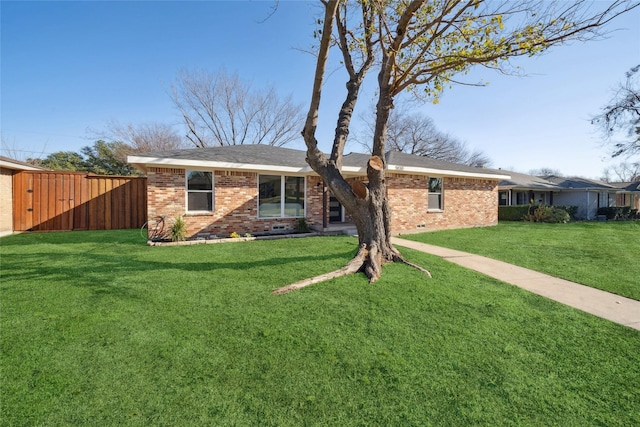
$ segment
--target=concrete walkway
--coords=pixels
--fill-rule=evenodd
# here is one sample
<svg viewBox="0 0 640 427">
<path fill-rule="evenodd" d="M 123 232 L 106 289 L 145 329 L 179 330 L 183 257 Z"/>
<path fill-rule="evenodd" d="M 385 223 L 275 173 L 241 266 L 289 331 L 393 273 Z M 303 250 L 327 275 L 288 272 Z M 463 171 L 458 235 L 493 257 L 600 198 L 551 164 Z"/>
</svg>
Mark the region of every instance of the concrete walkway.
<svg viewBox="0 0 640 427">
<path fill-rule="evenodd" d="M 451 262 L 521 288 L 564 304 L 640 331 L 640 301 L 634 300 L 586 286 L 520 267 L 500 261 L 459 251 L 393 237 L 392 244 L 435 255 Z"/>
</svg>

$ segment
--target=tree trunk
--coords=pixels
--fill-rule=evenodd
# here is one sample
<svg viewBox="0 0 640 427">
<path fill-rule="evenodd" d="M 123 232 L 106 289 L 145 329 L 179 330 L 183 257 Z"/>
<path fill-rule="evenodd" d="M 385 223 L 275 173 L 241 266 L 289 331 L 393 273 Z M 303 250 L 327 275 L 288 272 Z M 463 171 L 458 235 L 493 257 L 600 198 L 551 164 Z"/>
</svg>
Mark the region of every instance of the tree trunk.
<svg viewBox="0 0 640 427">
<path fill-rule="evenodd" d="M 332 193 L 344 207 L 354 222 L 358 232 L 359 250 L 352 260 L 342 269 L 298 282 L 275 290 L 274 294 L 281 294 L 320 282 L 360 271 L 364 272 L 372 284 L 381 277 L 383 264 L 395 261 L 405 262 L 431 276 L 426 270 L 405 261 L 397 250 L 391 245 L 390 210 L 386 196 L 384 148 L 389 111 L 393 106 L 393 100 L 388 85 L 389 70 L 384 67 L 379 76 L 381 90 L 377 106 L 373 152 L 367 166 L 367 184 L 357 181 L 349 183 L 341 173 L 343 152 L 349 131 L 349 126 L 362 82 L 367 71 L 373 63 L 372 51 L 374 42 L 372 38 L 366 39 L 369 47 L 367 58 L 358 72 L 354 69 L 343 30 L 340 34 L 341 47 L 350 78 L 347 84 L 347 96 L 340 110 L 331 154 L 329 158 L 319 150 L 315 134 L 318 123 L 318 114 L 324 73 L 331 41 L 332 26 L 337 13 L 339 4 L 339 0 L 328 0 L 325 4 L 325 14 L 310 107 L 302 134 L 307 146 L 307 161 L 314 171 L 321 177 Z M 339 30 L 344 28 L 338 23 Z"/>
</svg>

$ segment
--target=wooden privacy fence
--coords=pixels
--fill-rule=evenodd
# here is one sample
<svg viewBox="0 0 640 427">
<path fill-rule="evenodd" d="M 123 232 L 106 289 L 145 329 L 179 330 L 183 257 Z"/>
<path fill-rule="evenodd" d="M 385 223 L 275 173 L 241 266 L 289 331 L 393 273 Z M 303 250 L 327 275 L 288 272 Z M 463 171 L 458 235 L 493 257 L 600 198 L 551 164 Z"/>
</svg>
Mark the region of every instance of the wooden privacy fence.
<svg viewBox="0 0 640 427">
<path fill-rule="evenodd" d="M 13 175 L 13 206 L 14 230 L 19 231 L 95 230 L 124 229 L 141 227 L 146 220 L 146 177 L 121 177 L 92 175 L 84 173 L 43 171 L 23 171 Z"/>
</svg>

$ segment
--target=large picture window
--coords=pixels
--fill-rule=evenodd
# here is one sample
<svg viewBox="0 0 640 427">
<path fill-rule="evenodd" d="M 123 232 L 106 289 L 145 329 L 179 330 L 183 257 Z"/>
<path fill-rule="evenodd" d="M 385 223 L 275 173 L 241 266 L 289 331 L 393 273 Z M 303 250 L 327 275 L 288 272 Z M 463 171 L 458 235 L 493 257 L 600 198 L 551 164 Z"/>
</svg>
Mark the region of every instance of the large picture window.
<svg viewBox="0 0 640 427">
<path fill-rule="evenodd" d="M 259 175 L 259 182 L 258 216 L 262 218 L 301 217 L 305 217 L 305 177 L 300 177 L 273 175 Z"/>
<path fill-rule="evenodd" d="M 428 185 L 428 210 L 443 210 L 443 199 L 442 182 L 442 178 L 429 178 Z"/>
<path fill-rule="evenodd" d="M 188 171 L 186 173 L 187 207 L 187 212 L 213 212 L 213 173 L 204 171 Z"/>
</svg>

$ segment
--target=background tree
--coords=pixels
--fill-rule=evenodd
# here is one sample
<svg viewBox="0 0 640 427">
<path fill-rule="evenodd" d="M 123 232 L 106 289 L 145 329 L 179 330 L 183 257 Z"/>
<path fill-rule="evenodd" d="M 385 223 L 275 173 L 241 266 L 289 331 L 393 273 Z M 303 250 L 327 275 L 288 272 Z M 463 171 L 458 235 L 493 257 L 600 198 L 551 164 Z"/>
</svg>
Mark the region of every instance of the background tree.
<svg viewBox="0 0 640 427">
<path fill-rule="evenodd" d="M 272 86 L 264 90 L 255 90 L 235 74 L 230 75 L 223 70 L 213 74 L 205 71 L 182 71 L 171 88 L 171 98 L 182 116 L 187 130 L 186 138 L 196 147 L 250 144 L 264 144 L 278 146 L 284 145 L 299 137 L 304 117 L 301 106 L 293 103 L 291 95 L 281 98 Z"/>
<path fill-rule="evenodd" d="M 37 150 L 24 145 L 24 143 L 18 144 L 14 138 L 10 139 L 3 134 L 0 134 L 0 154 L 11 159 L 26 162 L 34 158 L 39 158 L 43 156 L 46 149 L 45 147 Z"/>
<path fill-rule="evenodd" d="M 106 142 L 102 140 L 98 140 L 91 146 L 86 146 L 81 149 L 79 153 L 68 151 L 62 151 L 53 153 L 42 159 L 28 159 L 28 162 L 53 170 L 74 171 L 79 171 L 92 173 L 100 175 L 119 175 L 123 176 L 136 175 L 136 170 L 126 162 L 126 156 L 131 153 L 131 149 L 128 145 L 118 141 L 114 142 Z"/>
<path fill-rule="evenodd" d="M 461 141 L 453 136 L 438 129 L 431 118 L 425 115 L 417 113 L 407 113 L 396 107 L 391 111 L 387 125 L 387 149 L 431 158 L 444 161 L 478 167 L 486 167 L 491 164 L 491 160 L 479 150 L 473 150 L 469 148 L 467 143 Z M 370 153 L 372 149 L 370 144 L 375 128 L 375 123 L 365 117 L 368 130 L 364 145 Z M 369 115 L 366 117 L 375 117 L 375 115 Z"/>
<path fill-rule="evenodd" d="M 508 71 L 510 57 L 533 56 L 569 40 L 586 40 L 598 34 L 598 28 L 638 4 L 625 1 L 595 3 L 584 1 L 497 1 L 463 0 L 435 1 L 421 0 L 401 1 L 371 0 L 365 1 L 323 0 L 324 11 L 311 99 L 303 134 L 307 149 L 307 160 L 347 211 L 357 227 L 360 247 L 355 257 L 341 270 L 294 284 L 276 291 L 279 294 L 333 277 L 363 270 L 372 283 L 380 277 L 382 263 L 405 260 L 391 244 L 390 209 L 386 197 L 385 165 L 384 157 L 389 117 L 396 96 L 407 91 L 423 98 L 436 98 L 444 88 L 456 82 L 455 78 L 478 65 Z M 354 109 L 366 74 L 374 65 L 378 68 L 376 118 L 372 144 L 372 154 L 367 165 L 368 184 L 349 184 L 341 173 L 343 154 Z M 316 137 L 319 109 L 329 51 L 335 45 L 341 54 L 341 62 L 348 75 L 345 100 L 340 108 L 331 152 L 329 156 L 320 151 Z"/>
<path fill-rule="evenodd" d="M 43 159 L 35 158 L 28 158 L 27 162 L 50 170 L 73 171 L 87 171 L 87 166 L 82 156 L 76 152 L 68 151 L 61 151 L 50 154 Z"/>
<path fill-rule="evenodd" d="M 564 175 L 559 171 L 559 170 L 547 167 L 543 167 L 541 168 L 535 169 L 531 169 L 528 173 L 529 175 L 541 177 L 548 176 L 558 176 L 560 177 Z"/>
<path fill-rule="evenodd" d="M 137 124 L 122 124 L 116 121 L 111 121 L 107 124 L 106 131 L 101 133 L 100 139 L 107 140 L 114 142 L 118 141 L 127 144 L 130 148 L 132 153 L 139 153 L 155 151 L 163 151 L 187 148 L 189 145 L 177 132 L 172 126 L 164 123 L 152 122 Z"/>
<path fill-rule="evenodd" d="M 630 155 L 640 153 L 640 65 L 636 65 L 627 72 L 625 82 L 619 85 L 618 89 L 609 104 L 603 108 L 601 114 L 595 117 L 592 122 L 600 126 L 605 136 L 609 142 L 613 144 L 614 150 L 611 157 L 615 157 L 624 154 Z M 613 138 L 622 133 L 625 141 L 617 141 Z"/>
<path fill-rule="evenodd" d="M 600 179 L 605 182 L 640 182 L 640 161 L 638 162 L 623 162 L 610 168 L 604 168 L 603 175 Z"/>
<path fill-rule="evenodd" d="M 88 146 L 82 148 L 81 151 L 85 158 L 85 163 L 89 172 L 102 175 L 120 175 L 127 176 L 136 174 L 135 168 L 126 162 L 127 155 L 131 154 L 131 147 L 124 143 L 119 141 L 110 142 L 106 142 L 102 140 L 97 140 L 92 147 Z"/>
</svg>

